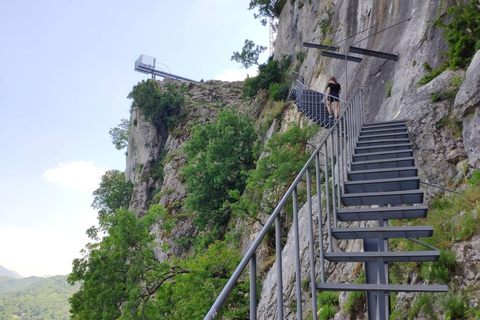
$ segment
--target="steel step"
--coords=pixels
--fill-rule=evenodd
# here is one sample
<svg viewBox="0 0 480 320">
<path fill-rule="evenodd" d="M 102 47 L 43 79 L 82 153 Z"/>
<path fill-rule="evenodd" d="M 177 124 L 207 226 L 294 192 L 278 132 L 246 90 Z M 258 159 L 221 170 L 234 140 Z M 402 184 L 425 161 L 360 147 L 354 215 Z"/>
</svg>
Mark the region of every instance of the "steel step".
<svg viewBox="0 0 480 320">
<path fill-rule="evenodd" d="M 361 154 L 372 153 L 390 151 L 403 150 L 407 150 L 411 149 L 411 144 L 409 143 L 406 143 L 402 144 L 398 144 L 370 146 L 362 146 L 355 148 L 354 154 Z"/>
<path fill-rule="evenodd" d="M 347 172 L 348 179 L 351 181 L 367 180 L 378 179 L 390 179 L 406 177 L 414 177 L 418 175 L 418 167 L 405 167 L 403 168 L 388 168 L 384 169 L 364 170 L 360 170 Z"/>
<path fill-rule="evenodd" d="M 332 228 L 331 232 L 333 237 L 337 239 L 378 239 L 380 235 L 383 239 L 400 238 L 416 238 L 431 237 L 433 234 L 433 226 L 404 226 L 400 227 L 362 227 L 340 228 Z"/>
<path fill-rule="evenodd" d="M 398 139 L 409 138 L 408 133 L 406 132 L 404 133 L 395 133 L 379 134 L 373 135 L 359 136 L 358 139 L 359 142 L 362 141 L 376 140 L 387 139 Z"/>
<path fill-rule="evenodd" d="M 348 181 L 344 183 L 345 191 L 347 193 L 355 193 L 378 192 L 398 191 L 405 190 L 412 190 L 420 188 L 420 179 L 417 177 L 407 177 L 403 178 L 383 179 L 368 180 L 362 181 Z"/>
<path fill-rule="evenodd" d="M 388 168 L 400 168 L 410 167 L 414 166 L 414 157 L 405 157 L 403 158 L 385 159 L 381 160 L 359 161 L 355 162 L 351 164 L 351 171 L 364 170 L 386 169 Z"/>
<path fill-rule="evenodd" d="M 373 140 L 361 141 L 357 142 L 357 149 L 358 147 L 377 146 L 386 145 L 403 144 L 410 143 L 410 139 L 408 138 L 404 138 L 402 139 L 387 139 Z"/>
<path fill-rule="evenodd" d="M 360 137 L 365 136 L 376 135 L 381 134 L 400 133 L 407 133 L 409 132 L 405 129 L 407 128 L 394 128 L 390 129 L 386 128 L 379 128 L 381 129 L 363 130 L 360 133 Z"/>
<path fill-rule="evenodd" d="M 375 262 L 381 259 L 384 262 L 425 262 L 438 261 L 440 255 L 440 251 L 435 251 L 415 251 L 393 252 L 392 251 L 386 252 L 338 252 L 324 253 L 324 258 L 332 262 Z"/>
<path fill-rule="evenodd" d="M 435 292 L 439 293 L 442 292 L 447 292 L 449 286 L 445 285 L 401 285 L 379 284 L 353 284 L 343 283 L 339 284 L 329 283 L 316 283 L 316 289 L 323 291 L 349 291 L 372 292 L 380 291 L 387 292 Z"/>
<path fill-rule="evenodd" d="M 363 126 L 361 130 L 361 131 L 365 131 L 383 129 L 407 129 L 406 124 L 402 123 L 395 123 L 393 124 L 380 124 L 376 126 Z"/>
<path fill-rule="evenodd" d="M 359 221 L 382 220 L 405 219 L 427 218 L 428 206 L 426 205 L 419 205 L 415 206 L 407 206 L 385 207 L 376 208 L 354 209 L 337 209 L 337 217 L 339 221 Z"/>
<path fill-rule="evenodd" d="M 354 206 L 377 205 L 383 206 L 386 205 L 417 204 L 423 203 L 424 194 L 424 190 L 407 190 L 403 191 L 381 192 L 356 193 L 341 194 L 341 202 L 346 206 Z"/>
<path fill-rule="evenodd" d="M 353 154 L 352 159 L 353 157 L 353 163 L 358 162 L 364 161 L 375 160 L 389 159 L 396 158 L 413 157 L 413 151 L 412 149 L 408 149 L 406 150 L 397 150 L 391 151 L 375 152 L 363 154 Z"/>
<path fill-rule="evenodd" d="M 405 124 L 408 122 L 405 120 L 395 120 L 393 121 L 378 122 L 374 123 L 366 123 L 362 126 L 365 127 L 373 127 L 385 125 Z"/>
</svg>

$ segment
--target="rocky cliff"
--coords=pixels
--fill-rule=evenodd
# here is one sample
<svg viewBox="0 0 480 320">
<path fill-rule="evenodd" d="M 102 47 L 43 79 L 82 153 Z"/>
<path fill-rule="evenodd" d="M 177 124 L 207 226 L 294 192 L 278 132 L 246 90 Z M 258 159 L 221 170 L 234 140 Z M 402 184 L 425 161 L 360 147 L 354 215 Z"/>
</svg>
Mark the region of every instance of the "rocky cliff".
<svg viewBox="0 0 480 320">
<path fill-rule="evenodd" d="M 422 180 L 455 189 L 480 166 L 480 52 L 475 56 L 468 70 L 446 71 L 425 85 L 420 86 L 416 84 L 426 73 L 424 62 L 436 69 L 445 58 L 440 53 L 448 48 L 442 36 L 442 30 L 433 26 L 432 21 L 444 13 L 451 1 L 399 1 L 367 0 L 359 1 L 333 0 L 325 1 L 286 1 L 278 22 L 278 32 L 275 44 L 275 59 L 290 55 L 295 61 L 295 66 L 313 89 L 323 91 L 329 78 L 334 75 L 342 85 L 342 98 L 346 99 L 359 89 L 365 92 L 367 111 L 367 121 L 373 122 L 400 119 L 408 120 L 408 127 L 414 142 L 416 162 Z M 126 178 L 134 182 L 135 187 L 130 209 L 142 215 L 151 203 L 161 203 L 175 214 L 180 212 L 187 195 L 180 169 L 185 163 L 185 154 L 181 151 L 194 125 L 212 121 L 221 109 L 234 108 L 256 120 L 260 118 L 267 106 L 264 95 L 251 102 L 242 101 L 241 82 L 227 83 L 215 81 L 205 83 L 190 83 L 185 94 L 186 102 L 179 115 L 180 120 L 175 128 L 170 128 L 167 135 L 163 135 L 136 110 L 132 111 L 126 170 Z M 318 49 L 308 49 L 301 46 L 304 41 L 338 45 L 342 54 L 352 45 L 372 50 L 392 53 L 400 56 L 397 62 L 365 56 L 361 63 L 348 62 L 322 57 Z M 158 258 L 181 257 L 186 251 L 172 240 L 183 236 L 195 236 L 197 231 L 191 219 L 179 217 L 173 229 L 167 231 L 158 226 Z M 458 276 L 460 286 L 480 286 L 479 273 L 476 269 L 480 263 L 478 236 L 470 242 L 457 244 L 455 249 L 465 271 Z M 270 293 L 275 291 L 274 275 L 276 268 L 274 264 L 264 279 L 259 310 L 261 319 L 275 319 L 275 298 Z M 294 109 L 285 109 L 281 114 L 282 120 L 275 119 L 263 137 L 266 141 L 275 132 L 284 130 L 290 120 L 300 124 L 307 120 Z M 351 279 L 357 271 L 355 264 L 347 264 L 340 269 L 334 265 L 328 265 L 330 279 L 344 280 Z M 433 95 L 452 90 L 453 84 L 458 78 L 463 80 L 454 96 L 447 99 L 432 100 Z M 260 229 L 260 225 L 253 225 L 241 240 L 244 251 Z M 284 275 L 287 292 L 294 292 L 294 270 L 286 266 Z M 335 245 L 347 251 L 361 244 L 356 242 L 341 242 Z M 399 296 L 399 305 L 408 306 L 414 296 Z M 284 249 L 285 262 L 291 260 L 292 250 L 288 242 Z M 159 162 L 163 165 L 163 180 L 153 174 Z M 430 187 L 426 190 L 431 196 L 438 192 L 438 188 Z M 311 141 L 317 143 L 324 132 L 320 131 Z M 472 304 L 478 306 L 478 294 L 472 296 Z M 306 218 L 306 210 L 301 209 L 301 224 Z M 346 319 L 345 315 L 338 314 L 335 319 Z M 295 319 L 294 313 L 290 312 L 286 318 Z M 341 302 L 345 300 L 345 295 L 341 295 Z M 306 252 L 304 240 L 302 251 Z"/>
</svg>

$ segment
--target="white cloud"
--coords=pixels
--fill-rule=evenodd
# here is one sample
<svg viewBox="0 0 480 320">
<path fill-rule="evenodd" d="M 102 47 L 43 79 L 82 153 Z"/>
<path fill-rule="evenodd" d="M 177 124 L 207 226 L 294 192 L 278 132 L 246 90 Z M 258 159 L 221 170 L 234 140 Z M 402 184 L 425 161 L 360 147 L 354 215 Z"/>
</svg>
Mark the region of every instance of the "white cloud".
<svg viewBox="0 0 480 320">
<path fill-rule="evenodd" d="M 217 80 L 226 81 L 241 81 L 245 80 L 248 76 L 250 77 L 254 77 L 258 75 L 258 71 L 256 66 L 255 66 L 246 70 L 242 69 L 243 70 L 235 70 L 227 69 L 224 74 L 219 74 L 215 76 L 216 81 Z"/>
<path fill-rule="evenodd" d="M 98 188 L 102 176 L 109 168 L 99 168 L 95 167 L 94 163 L 90 161 L 86 162 L 82 161 L 73 161 L 69 163 L 59 163 L 57 168 L 51 168 L 45 171 L 43 177 L 47 179 L 50 182 L 65 186 L 69 188 L 87 193 L 91 193 Z"/>
</svg>

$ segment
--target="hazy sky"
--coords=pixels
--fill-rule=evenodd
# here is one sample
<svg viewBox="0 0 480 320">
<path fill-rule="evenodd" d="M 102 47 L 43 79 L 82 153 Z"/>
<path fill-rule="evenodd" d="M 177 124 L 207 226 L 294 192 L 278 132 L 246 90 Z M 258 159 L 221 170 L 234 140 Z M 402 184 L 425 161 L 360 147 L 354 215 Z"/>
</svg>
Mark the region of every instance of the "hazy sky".
<svg viewBox="0 0 480 320">
<path fill-rule="evenodd" d="M 262 45 L 268 46 L 268 28 L 262 26 L 248 9 L 249 0 L 180 0 L 176 1 L 156 0 L 129 1 L 53 0 L 36 1 L 0 0 L 0 109 L 2 118 L 0 129 L 2 140 L 0 159 L 0 265 L 17 272 L 23 276 L 38 276 L 68 274 L 71 270 L 71 263 L 88 240 L 84 231 L 96 222 L 96 213 L 90 206 L 93 199 L 91 194 L 98 186 L 100 176 L 108 169 L 125 170 L 125 151 L 116 151 L 107 132 L 119 124 L 122 118 L 129 118 L 130 101 L 126 97 L 136 83 L 149 76 L 134 71 L 134 61 L 142 54 L 153 56 L 173 73 L 192 79 L 237 79 L 246 71 L 230 59 L 232 52 L 241 50 L 245 38 Z"/>
</svg>

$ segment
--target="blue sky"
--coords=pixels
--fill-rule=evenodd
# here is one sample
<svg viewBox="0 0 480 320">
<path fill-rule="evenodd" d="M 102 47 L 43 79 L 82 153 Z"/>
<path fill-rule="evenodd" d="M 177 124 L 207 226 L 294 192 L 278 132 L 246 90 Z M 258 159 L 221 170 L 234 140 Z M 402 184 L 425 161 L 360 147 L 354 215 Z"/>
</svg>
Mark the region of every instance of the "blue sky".
<svg viewBox="0 0 480 320">
<path fill-rule="evenodd" d="M 65 274 L 71 272 L 71 263 L 88 240 L 84 231 L 96 222 L 96 213 L 90 206 L 93 199 L 91 193 L 98 187 L 99 177 L 108 169 L 125 170 L 125 152 L 115 150 L 108 132 L 110 128 L 117 126 L 122 118 L 129 118 L 130 101 L 126 97 L 135 84 L 148 76 L 134 71 L 134 61 L 142 54 L 156 57 L 158 62 L 165 64 L 172 73 L 196 80 L 205 79 L 239 80 L 245 72 L 238 63 L 229 60 L 233 52 L 240 51 L 245 39 L 252 39 L 258 44 L 268 46 L 268 29 L 253 18 L 253 12 L 248 10 L 248 0 L 194 0 L 162 1 L 158 0 L 126 1 L 56 0 L 34 1 L 1 0 L 0 5 L 0 108 L 2 119 L 0 134 L 2 141 L 0 160 L 0 265 L 17 272 L 23 276 L 39 276 Z"/>
</svg>

